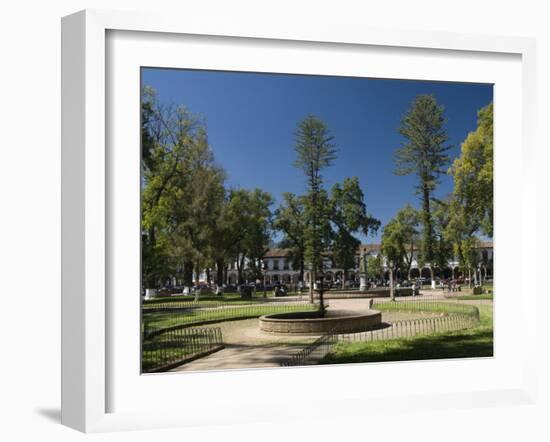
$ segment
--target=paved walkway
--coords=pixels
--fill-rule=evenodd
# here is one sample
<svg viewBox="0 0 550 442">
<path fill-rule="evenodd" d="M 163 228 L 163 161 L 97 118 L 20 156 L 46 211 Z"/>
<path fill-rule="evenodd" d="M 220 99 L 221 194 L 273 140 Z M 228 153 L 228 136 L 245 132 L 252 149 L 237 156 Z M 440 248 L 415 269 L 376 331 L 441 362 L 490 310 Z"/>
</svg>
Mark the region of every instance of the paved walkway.
<svg viewBox="0 0 550 442">
<path fill-rule="evenodd" d="M 281 362 L 288 358 L 294 352 L 298 352 L 304 345 L 299 345 L 294 347 L 287 345 L 274 344 L 266 345 L 250 345 L 226 344 L 226 348 L 203 358 L 201 358 L 171 370 L 174 372 L 187 371 L 224 370 L 231 369 L 258 368 L 279 367 Z"/>
<path fill-rule="evenodd" d="M 283 360 L 287 359 L 293 354 L 298 352 L 308 344 L 314 341 L 319 336 L 289 336 L 268 334 L 260 331 L 258 325 L 258 319 L 249 319 L 240 321 L 232 321 L 214 324 L 208 327 L 220 327 L 226 348 L 210 355 L 182 365 L 172 370 L 173 372 L 186 371 L 222 370 L 231 369 L 278 367 Z M 362 298 L 354 299 L 332 299 L 327 301 L 329 309 L 362 312 L 368 310 L 369 299 Z M 401 320 L 410 320 L 437 316 L 437 313 L 407 312 L 383 312 L 383 321 L 389 323 Z M 383 333 L 383 329 L 375 333 Z"/>
</svg>

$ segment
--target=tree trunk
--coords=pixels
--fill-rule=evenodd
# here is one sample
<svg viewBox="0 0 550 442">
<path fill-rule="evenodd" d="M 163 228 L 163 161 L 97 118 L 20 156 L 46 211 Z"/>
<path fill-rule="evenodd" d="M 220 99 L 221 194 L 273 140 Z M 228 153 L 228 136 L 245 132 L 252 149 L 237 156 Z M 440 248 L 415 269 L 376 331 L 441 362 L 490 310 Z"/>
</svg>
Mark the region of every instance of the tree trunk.
<svg viewBox="0 0 550 442">
<path fill-rule="evenodd" d="M 155 271 L 151 271 L 147 279 L 147 286 L 149 286 L 145 288 L 156 288 L 156 283 L 157 277 L 155 273 L 157 273 Z M 152 226 L 149 230 L 149 245 L 152 251 L 154 249 L 154 245 L 156 241 L 156 234 L 154 226 Z"/>
<path fill-rule="evenodd" d="M 314 287 L 315 275 L 313 270 L 311 270 L 309 274 L 309 295 L 310 303 L 314 304 L 314 297 L 313 293 L 314 291 Z"/>
<path fill-rule="evenodd" d="M 238 274 L 238 284 L 241 285 L 244 283 L 243 273 L 244 267 L 244 255 L 243 255 L 237 260 Z"/>
<path fill-rule="evenodd" d="M 319 292 L 319 308 L 323 317 L 325 314 L 324 293 L 324 291 L 323 282 L 320 283 Z"/>
<path fill-rule="evenodd" d="M 183 277 L 184 285 L 190 287 L 193 285 L 193 262 L 191 261 L 184 261 L 183 268 Z"/>
<path fill-rule="evenodd" d="M 196 276 L 196 283 L 195 298 L 195 302 L 198 302 L 200 297 L 200 262 L 198 261 L 197 260 L 195 272 Z"/>
<path fill-rule="evenodd" d="M 389 272 L 390 282 L 390 299 L 395 302 L 394 282 L 393 275 L 393 270 L 390 266 Z"/>
<path fill-rule="evenodd" d="M 223 285 L 224 281 L 223 273 L 224 269 L 224 261 L 223 259 L 220 259 L 216 260 L 216 284 L 219 286 Z"/>
</svg>

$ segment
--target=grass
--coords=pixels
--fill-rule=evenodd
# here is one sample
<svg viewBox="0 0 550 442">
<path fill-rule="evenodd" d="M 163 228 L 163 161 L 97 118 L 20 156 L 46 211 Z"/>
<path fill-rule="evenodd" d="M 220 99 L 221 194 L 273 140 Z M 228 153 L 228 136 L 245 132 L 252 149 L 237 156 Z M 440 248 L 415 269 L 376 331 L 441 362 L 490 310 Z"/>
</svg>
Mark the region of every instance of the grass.
<svg viewBox="0 0 550 442">
<path fill-rule="evenodd" d="M 150 371 L 168 364 L 180 361 L 187 358 L 205 353 L 221 347 L 221 335 L 216 338 L 215 330 L 211 329 L 200 329 L 194 328 L 165 333 L 150 339 L 145 339 L 142 343 L 142 371 Z"/>
<path fill-rule="evenodd" d="M 153 306 L 176 303 L 203 304 L 217 304 L 221 305 L 226 304 L 232 304 L 239 305 L 250 304 L 262 299 L 266 299 L 263 296 L 258 294 L 250 300 L 242 299 L 240 294 L 236 293 L 229 293 L 222 296 L 210 295 L 201 296 L 196 303 L 195 300 L 194 295 L 178 295 L 158 297 L 157 298 L 142 301 L 144 306 Z"/>
<path fill-rule="evenodd" d="M 268 298 L 274 298 L 272 291 L 267 291 L 266 296 L 263 295 L 263 291 L 259 291 L 250 299 L 242 299 L 240 293 L 227 293 L 222 296 L 210 295 L 201 296 L 197 302 L 193 295 L 178 295 L 158 297 L 153 299 L 143 300 L 143 305 L 145 309 L 150 308 L 184 308 L 188 306 L 207 307 L 213 307 L 227 305 L 249 305 L 261 303 Z M 297 296 L 301 294 L 306 298 L 307 293 L 292 292 L 288 292 L 286 296 Z M 279 299 L 283 300 L 286 297 L 280 297 Z"/>
<path fill-rule="evenodd" d="M 420 300 L 416 301 L 381 302 L 375 302 L 373 306 L 374 309 L 382 311 L 398 311 L 431 312 L 449 314 L 462 314 L 474 316 L 477 316 L 477 307 L 472 305 L 455 302 L 440 302 L 428 300 L 427 301 Z"/>
<path fill-rule="evenodd" d="M 453 297 L 453 299 L 460 300 L 493 300 L 493 294 L 483 294 L 479 295 L 467 295 L 455 297 Z"/>
<path fill-rule="evenodd" d="M 182 311 L 172 312 L 143 313 L 143 325 L 149 330 L 154 330 L 178 326 L 184 326 L 207 322 L 218 322 L 230 320 L 237 320 L 258 317 L 267 314 L 315 310 L 317 306 L 307 303 L 285 304 L 257 304 L 224 308 L 206 309 L 190 309 Z"/>
<path fill-rule="evenodd" d="M 480 325 L 474 328 L 455 332 L 438 333 L 426 336 L 421 336 L 384 341 L 344 343 L 340 343 L 323 359 L 322 364 L 330 364 L 353 363 L 402 361 L 453 358 L 480 357 L 488 357 L 493 356 L 493 314 L 492 305 L 480 305 L 479 309 L 480 315 Z"/>
</svg>

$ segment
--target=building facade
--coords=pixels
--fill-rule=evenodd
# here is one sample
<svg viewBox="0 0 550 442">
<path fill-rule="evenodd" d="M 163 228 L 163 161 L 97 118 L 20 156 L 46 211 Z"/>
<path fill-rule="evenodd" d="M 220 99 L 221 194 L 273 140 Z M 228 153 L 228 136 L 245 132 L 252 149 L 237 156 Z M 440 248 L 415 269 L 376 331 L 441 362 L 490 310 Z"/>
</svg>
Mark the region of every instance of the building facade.
<svg viewBox="0 0 550 442">
<path fill-rule="evenodd" d="M 298 283 L 300 279 L 300 270 L 293 268 L 290 251 L 286 249 L 275 248 L 269 250 L 264 256 L 262 264 L 265 284 L 272 285 L 279 283 L 292 284 Z M 477 249 L 479 264 L 478 270 L 484 278 L 491 278 L 493 274 L 493 241 L 481 241 Z M 380 254 L 380 244 L 362 244 L 357 250 L 355 267 L 347 272 L 347 282 L 353 283 L 359 281 L 359 256 L 376 257 Z M 398 279 L 430 278 L 430 270 L 428 266 L 419 266 L 416 251 L 413 256 L 410 272 L 402 276 L 398 270 L 396 277 Z M 470 275 L 463 275 L 459 267 L 459 263 L 457 259 L 448 260 L 447 266 L 442 269 L 438 268 L 434 269 L 435 276 L 445 279 L 449 278 L 466 277 Z M 344 273 L 343 269 L 334 267 L 329 253 L 326 255 L 324 269 L 325 282 L 342 281 Z M 234 265 L 230 265 L 227 274 L 227 284 L 238 284 L 238 273 Z M 385 259 L 382 259 L 384 272 L 380 275 L 380 279 L 389 280 L 389 273 Z M 309 274 L 307 269 L 304 273 L 304 281 L 309 281 Z M 246 263 L 245 265 L 244 276 L 246 280 Z"/>
</svg>

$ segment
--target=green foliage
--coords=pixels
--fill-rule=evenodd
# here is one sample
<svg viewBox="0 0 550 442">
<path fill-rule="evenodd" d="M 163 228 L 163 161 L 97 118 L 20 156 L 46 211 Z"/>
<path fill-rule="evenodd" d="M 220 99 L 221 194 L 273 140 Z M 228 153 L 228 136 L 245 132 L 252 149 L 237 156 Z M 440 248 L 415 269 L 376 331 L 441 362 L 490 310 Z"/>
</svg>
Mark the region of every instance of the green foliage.
<svg viewBox="0 0 550 442">
<path fill-rule="evenodd" d="M 384 269 L 383 264 L 382 257 L 379 253 L 377 256 L 369 256 L 367 260 L 367 277 L 372 279 L 376 279 L 380 278 L 383 274 Z"/>
<path fill-rule="evenodd" d="M 334 138 L 330 133 L 326 124 L 315 116 L 309 115 L 300 122 L 296 133 L 295 150 L 297 154 L 297 158 L 295 162 L 295 166 L 304 172 L 308 180 L 309 188 L 319 192 L 322 186 L 322 181 L 321 170 L 331 165 L 336 158 L 337 149 L 333 142 Z"/>
<path fill-rule="evenodd" d="M 300 273 L 299 279 L 303 282 L 304 274 L 305 238 L 306 230 L 306 222 L 305 211 L 306 199 L 301 196 L 296 196 L 295 194 L 287 192 L 283 194 L 283 201 L 280 206 L 275 212 L 273 227 L 274 229 L 282 232 L 284 236 L 280 244 L 281 247 L 290 249 L 290 257 L 293 269 L 299 269 Z"/>
<path fill-rule="evenodd" d="M 406 252 L 406 243 L 403 228 L 396 219 L 392 219 L 387 223 L 382 232 L 381 251 L 386 260 L 388 267 L 394 270 L 394 272 L 402 266 Z"/>
<path fill-rule="evenodd" d="M 357 232 L 367 235 L 376 232 L 380 225 L 380 221 L 376 220 L 368 214 L 364 200 L 364 195 L 357 177 L 346 178 L 342 184 L 335 184 L 332 189 L 331 196 L 331 220 L 335 228 L 332 245 L 332 258 L 335 266 L 343 269 L 346 277 L 347 275 L 347 270 L 355 267 L 355 261 L 357 250 L 360 245 L 360 241 L 352 235 Z"/>
<path fill-rule="evenodd" d="M 434 234 L 435 243 L 434 248 L 434 266 L 444 269 L 448 265 L 448 261 L 454 257 L 454 252 L 452 240 L 448 237 L 448 228 L 451 222 L 451 211 L 450 207 L 452 203 L 452 198 L 450 197 L 445 200 L 434 200 L 433 208 Z"/>
<path fill-rule="evenodd" d="M 418 230 L 419 220 L 419 213 L 408 204 L 399 211 L 394 218 L 390 220 L 383 230 L 382 236 L 381 251 L 386 258 L 388 266 L 395 272 L 399 269 L 405 273 L 409 271 L 414 257 L 419 234 Z"/>
<path fill-rule="evenodd" d="M 174 108 L 161 105 L 150 88 L 144 88 L 142 96 L 142 240 L 143 284 L 147 287 L 154 287 L 161 281 L 169 276 L 183 277 L 187 285 L 191 283 L 193 268 L 197 277 L 203 269 L 217 268 L 219 283 L 227 260 L 237 257 L 243 260 L 246 255 L 251 261 L 254 274 L 258 272 L 257 263 L 265 251 L 270 235 L 269 227 L 271 215 L 269 208 L 273 200 L 270 195 L 258 189 L 250 191 L 242 190 L 227 192 L 225 188 L 225 173 L 215 162 L 208 140 L 206 129 L 202 121 L 182 106 Z"/>
<path fill-rule="evenodd" d="M 460 157 L 453 162 L 450 172 L 454 179 L 454 187 L 453 194 L 446 205 L 445 209 L 447 220 L 443 233 L 452 244 L 454 254 L 458 257 L 461 268 L 465 271 L 475 270 L 480 263 L 478 251 L 479 241 L 475 234 L 482 232 L 489 236 L 493 235 L 493 105 L 492 103 L 478 111 L 478 126 L 476 131 L 470 133 L 462 144 Z"/>
<path fill-rule="evenodd" d="M 454 180 L 454 195 L 463 206 L 475 228 L 479 228 L 487 235 L 492 237 L 493 233 L 493 105 L 492 103 L 478 111 L 478 128 L 473 132 L 469 133 L 466 139 L 462 144 L 460 157 L 454 160 L 451 170 Z"/>
<path fill-rule="evenodd" d="M 422 194 L 425 188 L 433 192 L 439 183 L 439 175 L 446 173 L 446 167 L 449 162 L 449 156 L 445 153 L 450 147 L 445 145 L 448 137 L 444 127 L 445 121 L 443 114 L 444 108 L 436 103 L 436 99 L 430 95 L 418 95 L 414 101 L 410 109 L 403 118 L 399 132 L 407 140 L 396 153 L 396 161 L 397 165 L 396 174 L 401 175 L 415 174 L 419 177 L 418 192 Z"/>
<path fill-rule="evenodd" d="M 395 220 L 401 233 L 404 251 L 403 260 L 403 265 L 400 265 L 401 269 L 406 273 L 410 271 L 415 254 L 417 250 L 420 239 L 419 227 L 420 221 L 420 214 L 410 205 L 408 204 L 396 214 Z"/>
<path fill-rule="evenodd" d="M 308 116 L 298 124 L 296 135 L 295 148 L 297 155 L 295 166 L 303 171 L 307 180 L 307 191 L 305 199 L 305 205 L 304 216 L 306 221 L 305 236 L 304 258 L 314 275 L 323 271 L 323 251 L 329 248 L 331 236 L 330 213 L 329 199 L 323 188 L 323 178 L 321 174 L 322 170 L 331 165 L 336 156 L 336 147 L 325 123 L 313 116 Z"/>
<path fill-rule="evenodd" d="M 146 89 L 143 96 L 142 113 L 143 158 L 142 163 L 142 251 L 144 284 L 149 287 L 155 287 L 158 281 L 170 275 L 176 275 L 181 272 L 181 260 L 182 256 L 191 261 L 201 259 L 219 203 L 223 197 L 224 173 L 213 164 L 213 157 L 207 142 L 206 132 L 200 120 L 183 107 L 173 108 L 165 108 L 158 103 L 152 90 Z"/>
<path fill-rule="evenodd" d="M 273 202 L 271 195 L 259 189 L 249 190 L 240 189 L 231 191 L 227 205 L 226 215 L 233 241 L 234 256 L 237 261 L 239 277 L 239 283 L 243 283 L 243 274 L 245 259 L 248 259 L 250 271 L 249 277 L 253 279 L 260 278 L 262 271 L 259 261 L 267 251 L 270 238 L 271 213 L 270 208 Z"/>
<path fill-rule="evenodd" d="M 445 128 L 444 110 L 442 106 L 438 105 L 435 98 L 430 95 L 419 95 L 403 118 L 399 132 L 406 140 L 397 151 L 395 157 L 397 167 L 395 172 L 399 175 L 415 174 L 418 178 L 417 191 L 421 198 L 422 206 L 420 219 L 423 226 L 420 256 L 422 262 L 431 264 L 435 257 L 434 248 L 435 243 L 432 216 L 430 207 L 431 197 L 439 182 L 439 176 L 444 173 L 449 162 L 449 158 L 446 152 L 450 147 L 446 145 L 447 135 Z"/>
</svg>

